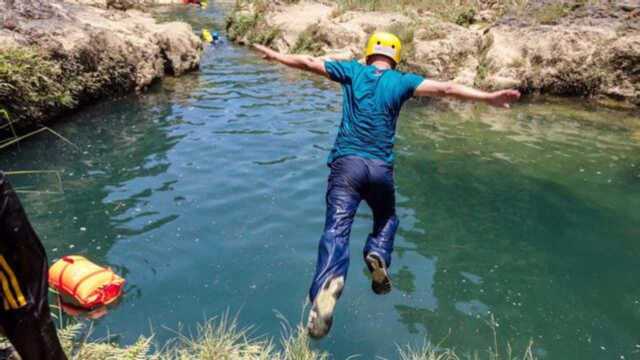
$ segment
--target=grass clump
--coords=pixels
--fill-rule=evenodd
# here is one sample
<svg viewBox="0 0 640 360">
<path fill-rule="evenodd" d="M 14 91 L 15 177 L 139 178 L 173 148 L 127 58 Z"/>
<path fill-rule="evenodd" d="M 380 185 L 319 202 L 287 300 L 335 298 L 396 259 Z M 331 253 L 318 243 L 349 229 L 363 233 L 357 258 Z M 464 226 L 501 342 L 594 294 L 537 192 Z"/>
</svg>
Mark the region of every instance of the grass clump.
<svg viewBox="0 0 640 360">
<path fill-rule="evenodd" d="M 489 348 L 485 353 L 486 355 L 482 356 L 477 352 L 460 357 L 453 349 L 444 349 L 428 344 L 421 347 L 410 347 L 410 346 L 398 349 L 400 360 L 458 360 L 462 359 L 479 360 L 483 359 L 490 360 L 498 360 L 502 359 L 509 360 L 536 360 L 537 358 L 533 354 L 531 342 L 525 350 L 524 354 L 520 356 L 514 355 L 513 351 L 508 344 L 504 354 L 493 348 Z"/>
<path fill-rule="evenodd" d="M 328 39 L 318 24 L 313 24 L 308 27 L 300 34 L 291 50 L 292 53 L 304 53 L 319 56 L 324 54 L 324 45 L 328 43 Z"/>
<path fill-rule="evenodd" d="M 70 359 L 79 360 L 103 360 L 120 359 L 143 360 L 329 360 L 330 354 L 313 349 L 305 328 L 301 324 L 294 328 L 279 314 L 282 324 L 282 337 L 278 348 L 272 339 L 251 336 L 251 328 L 239 328 L 236 319 L 225 315 L 217 319 L 211 319 L 197 327 L 195 335 L 186 335 L 181 331 L 176 331 L 177 337 L 161 347 L 154 346 L 152 337 L 140 337 L 133 345 L 122 347 L 106 339 L 94 341 L 87 340 L 91 334 L 91 328 L 85 331 L 83 325 L 78 324 L 68 325 L 58 332 L 64 350 Z M 493 333 L 493 343 L 484 351 L 468 353 L 463 356 L 458 355 L 455 350 L 443 347 L 442 343 L 435 345 L 429 343 L 420 347 L 405 346 L 398 348 L 398 358 L 402 360 L 457 360 L 461 359 L 484 360 L 537 360 L 532 349 L 534 344 L 530 342 L 521 355 L 517 355 L 508 342 L 500 348 L 497 331 L 498 325 L 492 316 L 487 323 Z M 7 346 L 0 338 L 0 346 Z"/>
<path fill-rule="evenodd" d="M 556 24 L 559 20 L 568 15 L 571 11 L 571 7 L 561 2 L 556 3 L 547 4 L 535 10 L 533 13 L 534 18 L 541 24 Z"/>
<path fill-rule="evenodd" d="M 407 59 L 414 58 L 415 54 L 415 36 L 417 24 L 398 23 L 394 23 L 383 30 L 396 35 L 401 41 L 402 45 L 402 57 L 400 62 L 398 65 L 398 70 L 411 70 L 407 67 L 409 66 Z"/>
<path fill-rule="evenodd" d="M 267 1 L 261 0 L 237 0 L 234 8 L 225 21 L 225 27 L 230 40 L 241 43 L 256 43 L 264 45 L 271 45 L 282 33 L 281 29 L 275 26 L 269 25 L 264 16 L 269 5 Z"/>
<path fill-rule="evenodd" d="M 195 335 L 185 335 L 182 331 L 177 331 L 177 337 L 162 347 L 153 347 L 153 337 L 140 337 L 133 345 L 126 347 L 121 347 L 107 339 L 100 341 L 88 341 L 92 330 L 85 331 L 82 325 L 78 324 L 70 325 L 59 331 L 59 335 L 63 348 L 70 359 L 81 360 L 105 360 L 120 359 L 143 360 L 329 360 L 329 354 L 311 349 L 310 342 L 305 330 L 301 327 L 293 329 L 287 324 L 283 323 L 283 336 L 281 342 L 281 350 L 276 349 L 274 342 L 270 339 L 252 337 L 250 328 L 240 328 L 235 319 L 226 315 L 216 319 L 211 319 L 197 327 Z"/>
<path fill-rule="evenodd" d="M 468 26 L 474 23 L 475 21 L 476 11 L 473 7 L 469 7 L 465 9 L 460 9 L 455 19 L 455 23 L 462 26 Z"/>
<path fill-rule="evenodd" d="M 402 348 L 398 348 L 399 355 L 400 360 L 459 360 L 460 358 L 456 355 L 454 351 L 447 349 L 440 350 L 430 344 L 425 345 L 417 348 L 409 346 Z"/>
<path fill-rule="evenodd" d="M 3 49 L 0 53 L 0 107 L 3 117 L 12 118 L 14 123 L 22 120 L 43 118 L 49 112 L 57 112 L 74 107 L 76 103 L 72 95 L 72 88 L 77 85 L 66 78 L 62 68 L 59 63 L 53 60 L 48 56 L 31 47 Z"/>
<path fill-rule="evenodd" d="M 58 335 L 63 349 L 70 359 L 85 360 L 101 360 L 124 359 L 137 360 L 158 359 L 151 354 L 152 338 L 140 337 L 138 341 L 132 345 L 127 347 L 121 347 L 106 341 L 100 342 L 92 342 L 87 340 L 88 334 L 82 337 L 83 327 L 81 324 L 74 324 L 59 330 Z"/>
<path fill-rule="evenodd" d="M 282 356 L 278 359 L 283 360 L 328 360 L 330 355 L 325 352 L 319 352 L 312 349 L 311 346 L 309 337 L 305 328 L 298 326 L 296 333 L 283 337 L 282 344 L 283 347 Z"/>
<path fill-rule="evenodd" d="M 281 340 L 281 350 L 277 350 L 274 342 L 270 339 L 252 337 L 250 328 L 241 329 L 237 326 L 237 321 L 225 315 L 218 320 L 210 320 L 198 327 L 196 336 L 190 337 L 179 334 L 177 339 L 170 343 L 162 350 L 154 355 L 158 360 L 219 360 L 223 359 L 234 360 L 328 360 L 328 354 L 311 349 L 310 342 L 305 330 L 300 326 L 293 330 L 287 323 L 283 321 L 283 336 Z"/>
<path fill-rule="evenodd" d="M 493 315 L 485 322 L 490 329 L 493 339 L 493 344 L 485 351 L 480 352 L 476 351 L 470 354 L 467 354 L 462 358 L 471 360 L 498 360 L 502 359 L 509 360 L 537 360 L 537 358 L 533 353 L 533 341 L 529 342 L 522 355 L 516 355 L 508 342 L 504 345 L 502 351 L 499 345 L 498 336 L 498 330 L 499 325 Z M 441 343 L 434 346 L 428 343 L 421 347 L 400 347 L 398 350 L 400 360 L 460 360 L 461 358 L 453 349 L 442 348 Z M 484 355 L 479 354 L 484 353 Z"/>
<path fill-rule="evenodd" d="M 201 359 L 205 360 L 224 359 L 271 359 L 274 353 L 274 348 L 271 341 L 262 339 L 251 338 L 248 333 L 249 329 L 242 329 L 238 328 L 236 321 L 225 316 L 216 322 L 211 320 L 199 326 L 195 337 L 189 337 L 178 333 L 178 338 L 168 345 L 168 346 L 160 356 L 161 359 Z"/>
</svg>

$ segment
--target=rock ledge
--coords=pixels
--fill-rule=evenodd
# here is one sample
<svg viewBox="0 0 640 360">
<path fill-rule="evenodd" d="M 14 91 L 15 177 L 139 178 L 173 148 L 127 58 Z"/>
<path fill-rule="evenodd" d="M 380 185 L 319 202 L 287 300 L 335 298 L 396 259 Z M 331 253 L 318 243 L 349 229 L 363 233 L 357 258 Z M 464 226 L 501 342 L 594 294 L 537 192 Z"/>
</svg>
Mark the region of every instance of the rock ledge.
<svg viewBox="0 0 640 360">
<path fill-rule="evenodd" d="M 144 90 L 154 81 L 168 75 L 179 75 L 198 68 L 203 45 L 188 24 L 177 22 L 159 24 L 149 15 L 136 10 L 122 11 L 101 9 L 85 5 L 57 0 L 0 0 L 0 8 L 4 9 L 0 17 L 0 64 L 6 71 L 0 70 L 0 108 L 8 112 L 11 118 L 21 126 L 30 127 L 35 123 L 45 122 L 65 112 L 104 97 Z"/>
</svg>

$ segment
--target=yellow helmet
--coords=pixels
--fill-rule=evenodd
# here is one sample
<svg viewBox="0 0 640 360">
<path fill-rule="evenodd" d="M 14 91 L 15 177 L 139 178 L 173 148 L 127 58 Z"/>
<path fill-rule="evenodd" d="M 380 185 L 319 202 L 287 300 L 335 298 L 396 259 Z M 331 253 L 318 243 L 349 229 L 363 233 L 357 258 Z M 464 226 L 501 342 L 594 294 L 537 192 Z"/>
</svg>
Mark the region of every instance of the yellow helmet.
<svg viewBox="0 0 640 360">
<path fill-rule="evenodd" d="M 369 38 L 365 52 L 367 58 L 372 55 L 384 55 L 394 60 L 397 65 L 401 59 L 401 42 L 399 38 L 393 34 L 386 32 L 376 32 Z"/>
</svg>

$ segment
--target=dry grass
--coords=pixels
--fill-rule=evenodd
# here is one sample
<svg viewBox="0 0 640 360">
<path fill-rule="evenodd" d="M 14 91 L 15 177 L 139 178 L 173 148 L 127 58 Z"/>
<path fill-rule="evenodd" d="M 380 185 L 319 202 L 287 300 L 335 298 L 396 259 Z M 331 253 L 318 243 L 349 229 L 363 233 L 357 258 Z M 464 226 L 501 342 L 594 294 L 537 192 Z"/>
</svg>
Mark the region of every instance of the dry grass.
<svg viewBox="0 0 640 360">
<path fill-rule="evenodd" d="M 493 1 L 483 0 L 401 0 L 397 1 L 393 0 L 333 0 L 338 6 L 337 13 L 352 10 L 377 11 L 397 11 L 401 12 L 410 9 L 423 11 L 427 11 L 448 21 L 464 25 L 471 23 L 476 12 L 492 8 L 500 13 L 522 9 L 526 6 L 529 0 L 497 0 Z"/>
<path fill-rule="evenodd" d="M 507 12 L 514 13 L 522 13 L 530 0 L 378 0 L 327 0 L 337 5 L 329 17 L 335 18 L 348 11 L 354 10 L 363 11 L 392 11 L 405 13 L 415 21 L 409 28 L 387 29 L 399 33 L 407 45 L 405 53 L 411 54 L 414 29 L 432 26 L 430 21 L 425 21 L 421 15 L 436 16 L 446 21 L 465 26 L 474 23 L 477 13 L 483 10 L 490 9 L 494 10 L 498 16 Z M 230 40 L 242 43 L 260 43 L 268 45 L 275 41 L 282 33 L 281 29 L 269 25 L 265 15 L 274 5 L 266 0 L 236 0 L 235 8 L 226 19 L 226 27 Z M 311 25 L 301 33 L 292 48 L 292 53 L 305 53 L 322 56 L 324 47 L 327 42 L 326 37 L 316 25 Z M 436 32 L 433 36 L 444 37 L 443 32 Z M 286 3 L 296 3 L 298 0 L 287 0 Z"/>
<path fill-rule="evenodd" d="M 250 329 L 238 327 L 236 320 L 227 315 L 210 320 L 198 327 L 195 335 L 186 335 L 181 331 L 176 332 L 177 337 L 159 350 L 154 350 L 152 337 L 141 337 L 132 346 L 120 347 L 116 344 L 111 343 L 107 340 L 94 342 L 86 340 L 92 331 L 83 331 L 82 326 L 76 324 L 67 327 L 59 332 L 63 347 L 70 357 L 77 360 L 107 360 L 111 359 L 150 360 L 326 360 L 330 358 L 328 353 L 312 349 L 310 340 L 302 326 L 292 327 L 282 318 L 282 338 L 278 349 L 272 339 L 253 337 Z M 485 351 L 460 356 L 452 349 L 444 348 L 442 344 L 434 345 L 428 344 L 418 348 L 407 346 L 398 348 L 398 358 L 402 360 L 457 360 L 461 359 L 486 360 L 508 359 L 537 360 L 532 351 L 532 342 L 521 355 L 515 355 L 508 343 L 500 350 L 497 332 L 497 324 L 493 318 L 487 323 L 493 334 L 494 343 Z"/>
<path fill-rule="evenodd" d="M 206 321 L 196 329 L 195 335 L 185 335 L 184 330 L 176 331 L 176 337 L 161 347 L 154 346 L 153 337 L 140 337 L 133 345 L 122 347 L 108 339 L 90 340 L 92 329 L 79 324 L 66 325 L 59 333 L 62 346 L 70 359 L 79 360 L 237 360 L 328 360 L 331 356 L 325 352 L 313 349 L 309 338 L 303 326 L 292 327 L 282 315 L 278 315 L 282 322 L 282 337 L 277 347 L 273 339 L 252 336 L 251 328 L 240 328 L 235 318 L 226 315 Z M 457 360 L 461 359 L 480 360 L 537 360 L 532 351 L 533 345 L 531 341 L 521 354 L 514 352 L 508 342 L 500 347 L 498 339 L 498 325 L 492 317 L 487 323 L 493 336 L 493 343 L 486 350 L 458 355 L 455 350 L 443 346 L 444 341 L 436 345 L 428 343 L 420 347 L 398 347 L 398 358 L 402 360 Z M 7 342 L 0 337 L 0 349 L 7 346 Z M 62 312 L 55 317 L 62 319 Z"/>
<path fill-rule="evenodd" d="M 329 358 L 328 354 L 311 348 L 310 341 L 303 328 L 299 327 L 294 329 L 283 323 L 283 336 L 280 343 L 281 349 L 277 350 L 272 339 L 253 337 L 250 328 L 240 328 L 235 319 L 226 315 L 216 319 L 212 319 L 199 326 L 196 331 L 195 335 L 186 335 L 181 331 L 176 331 L 176 337 L 161 348 L 154 350 L 153 337 L 140 337 L 133 345 L 126 347 L 121 347 L 107 339 L 93 341 L 89 341 L 91 329 L 85 331 L 80 324 L 70 325 L 59 331 L 59 335 L 64 348 L 70 359 L 81 360 L 113 360 L 111 359 L 140 360 L 325 360 Z"/>
<path fill-rule="evenodd" d="M 530 342 L 521 355 L 516 355 L 508 341 L 501 349 L 498 338 L 498 330 L 499 325 L 493 316 L 487 322 L 487 326 L 490 328 L 493 339 L 493 344 L 489 346 L 487 350 L 480 352 L 476 351 L 461 357 L 452 349 L 442 347 L 442 343 L 435 345 L 428 343 L 421 347 L 417 348 L 408 346 L 409 347 L 399 348 L 399 358 L 402 360 L 459 360 L 462 358 L 472 360 L 498 360 L 502 359 L 509 360 L 538 360 L 533 353 L 533 341 Z"/>
</svg>

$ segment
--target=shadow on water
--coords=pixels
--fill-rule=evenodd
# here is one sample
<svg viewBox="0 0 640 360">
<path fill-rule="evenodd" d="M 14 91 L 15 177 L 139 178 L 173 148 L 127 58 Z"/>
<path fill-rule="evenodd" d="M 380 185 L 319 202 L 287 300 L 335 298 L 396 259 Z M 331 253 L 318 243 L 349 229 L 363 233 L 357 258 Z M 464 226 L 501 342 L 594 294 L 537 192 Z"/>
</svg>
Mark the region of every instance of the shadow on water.
<svg viewBox="0 0 640 360">
<path fill-rule="evenodd" d="M 486 322 L 490 313 L 495 315 L 502 325 L 499 330 L 504 340 L 523 348 L 530 338 L 537 342 L 539 355 L 553 354 L 552 358 L 589 358 L 605 349 L 616 356 L 631 356 L 640 333 L 639 292 L 636 285 L 635 271 L 640 265 L 640 245 L 631 234 L 638 231 L 638 213 L 626 211 L 632 200 L 637 206 L 640 193 L 640 182 L 624 173 L 638 172 L 628 165 L 613 170 L 611 177 L 616 179 L 616 190 L 597 184 L 592 188 L 600 193 L 588 196 L 570 185 L 576 176 L 567 162 L 563 179 L 534 175 L 516 160 L 531 159 L 531 152 L 524 156 L 516 151 L 505 152 L 514 156 L 512 163 L 497 157 L 489 159 L 484 155 L 504 146 L 505 141 L 485 135 L 479 147 L 472 143 L 478 139 L 468 127 L 455 152 L 442 151 L 432 142 L 412 147 L 399 156 L 397 180 L 402 208 L 411 210 L 410 225 L 401 227 L 402 246 L 398 251 L 399 258 L 415 252 L 426 259 L 435 269 L 432 274 L 430 291 L 435 300 L 428 306 L 394 305 L 401 321 L 412 333 L 425 331 L 433 342 L 447 337 L 447 343 L 464 345 L 460 350 L 481 349 L 493 340 Z M 397 287 L 411 297 L 420 286 L 416 281 L 423 269 L 419 266 L 402 266 L 395 274 Z M 434 132 L 449 132 L 460 120 L 450 121 L 435 113 L 431 115 L 444 122 L 432 128 Z M 408 130 L 400 144 L 416 140 L 422 133 Z M 552 142 L 539 151 L 547 152 L 556 147 Z M 511 130 L 499 136 L 512 134 Z M 573 345 L 567 346 L 569 338 Z"/>
<path fill-rule="evenodd" d="M 32 140 L 38 146 L 25 142 L 21 148 L 3 154 L 1 168 L 16 170 L 38 168 L 63 170 L 65 193 L 60 195 L 42 194 L 23 195 L 23 200 L 33 222 L 43 225 L 37 229 L 46 242 L 51 258 L 68 253 L 88 254 L 98 262 L 109 262 L 105 257 L 114 242 L 120 238 L 153 230 L 177 218 L 176 214 L 162 214 L 152 211 L 143 213 L 139 210 L 154 193 L 172 190 L 178 180 L 166 180 L 154 188 L 151 183 L 138 189 L 127 186 L 134 179 L 151 179 L 166 172 L 170 165 L 166 155 L 183 136 L 170 133 L 170 128 L 176 123 L 171 121 L 158 121 L 149 119 L 171 119 L 172 107 L 169 90 L 164 96 L 136 97 L 106 102 L 90 108 L 74 117 L 73 122 L 83 122 L 82 127 L 68 126 L 63 121 L 55 127 L 83 150 L 78 152 L 53 139 L 40 138 Z M 131 227 L 136 221 L 144 224 L 135 229 Z M 28 163 L 15 160 L 24 158 L 33 159 Z M 45 221 L 52 216 L 56 217 L 57 222 Z M 112 156 L 116 148 L 119 156 Z M 47 234 L 58 234 L 50 239 Z M 19 182 L 29 179 L 15 178 Z"/>
</svg>

